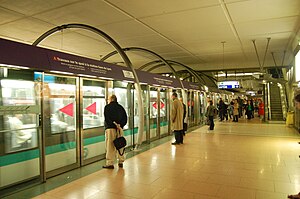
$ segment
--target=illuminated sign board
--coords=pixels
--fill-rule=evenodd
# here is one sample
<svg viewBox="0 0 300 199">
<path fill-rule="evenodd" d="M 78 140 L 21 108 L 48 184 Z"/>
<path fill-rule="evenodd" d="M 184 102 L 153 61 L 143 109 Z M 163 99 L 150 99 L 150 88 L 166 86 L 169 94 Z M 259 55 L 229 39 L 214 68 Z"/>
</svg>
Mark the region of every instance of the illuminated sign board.
<svg viewBox="0 0 300 199">
<path fill-rule="evenodd" d="M 218 88 L 221 89 L 229 89 L 240 88 L 239 82 L 237 81 L 225 81 L 221 82 L 218 82 Z"/>
</svg>

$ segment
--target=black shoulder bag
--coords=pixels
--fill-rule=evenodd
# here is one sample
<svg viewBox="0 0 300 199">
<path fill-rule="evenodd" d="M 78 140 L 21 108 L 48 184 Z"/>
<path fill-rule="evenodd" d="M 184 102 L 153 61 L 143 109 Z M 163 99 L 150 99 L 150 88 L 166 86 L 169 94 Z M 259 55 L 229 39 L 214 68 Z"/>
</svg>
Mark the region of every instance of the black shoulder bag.
<svg viewBox="0 0 300 199">
<path fill-rule="evenodd" d="M 121 129 L 117 128 L 117 136 L 115 140 L 113 142 L 115 147 L 118 151 L 121 156 L 123 155 L 125 151 L 125 147 L 127 144 L 126 139 L 121 135 L 120 130 Z M 123 152 L 120 151 L 120 149 L 122 149 L 123 147 Z"/>
</svg>

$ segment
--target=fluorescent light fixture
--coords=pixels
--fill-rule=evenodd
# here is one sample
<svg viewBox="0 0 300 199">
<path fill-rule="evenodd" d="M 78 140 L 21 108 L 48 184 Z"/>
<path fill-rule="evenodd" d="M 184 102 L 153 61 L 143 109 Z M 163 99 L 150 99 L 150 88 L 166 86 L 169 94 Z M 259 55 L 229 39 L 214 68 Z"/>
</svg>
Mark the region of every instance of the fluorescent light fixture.
<svg viewBox="0 0 300 199">
<path fill-rule="evenodd" d="M 9 67 L 10 68 L 23 69 L 31 69 L 28 67 L 20 66 L 12 65 L 4 64 L 0 64 L 0 66 Z"/>
<path fill-rule="evenodd" d="M 62 74 L 74 75 L 74 73 L 67 72 L 59 71 L 55 71 L 51 70 L 50 72 Z"/>
<path fill-rule="evenodd" d="M 124 80 L 123 81 L 123 82 L 130 83 L 134 83 L 134 81 Z"/>
<path fill-rule="evenodd" d="M 87 77 L 96 78 L 98 76 L 87 75 L 83 74 L 79 74 L 79 76 Z"/>
<path fill-rule="evenodd" d="M 112 78 L 102 77 L 98 77 L 98 78 L 108 80 L 115 80 Z"/>
<path fill-rule="evenodd" d="M 257 75 L 262 75 L 262 73 L 256 72 L 252 73 L 229 73 L 228 75 L 227 73 L 227 77 L 244 76 L 248 76 Z M 218 74 L 214 76 L 216 77 L 225 77 L 226 76 L 226 74 L 222 73 L 223 74 Z"/>
</svg>

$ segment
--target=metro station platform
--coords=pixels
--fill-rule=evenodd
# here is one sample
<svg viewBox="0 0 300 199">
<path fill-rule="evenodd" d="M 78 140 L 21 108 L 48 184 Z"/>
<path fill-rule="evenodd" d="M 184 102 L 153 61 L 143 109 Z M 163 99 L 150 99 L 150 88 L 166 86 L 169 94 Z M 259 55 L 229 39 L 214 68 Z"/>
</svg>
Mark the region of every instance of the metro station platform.
<svg viewBox="0 0 300 199">
<path fill-rule="evenodd" d="M 238 123 L 228 122 L 217 122 L 214 131 L 208 131 L 206 126 L 193 129 L 185 136 L 183 145 L 171 145 L 173 137 L 169 136 L 154 143 L 138 152 L 129 152 L 123 168 L 118 168 L 117 163 L 114 170 L 101 169 L 104 161 L 94 163 L 50 179 L 44 184 L 39 185 L 5 198 L 65 199 L 81 199 L 85 198 L 92 199 L 102 198 L 109 199 L 132 199 L 141 198 L 146 199 L 151 198 L 162 199 L 284 199 L 289 194 L 297 194 L 300 190 L 300 143 L 300 135 L 295 129 L 288 127 L 284 124 L 266 124 L 255 118 L 254 120 L 240 119 Z"/>
</svg>

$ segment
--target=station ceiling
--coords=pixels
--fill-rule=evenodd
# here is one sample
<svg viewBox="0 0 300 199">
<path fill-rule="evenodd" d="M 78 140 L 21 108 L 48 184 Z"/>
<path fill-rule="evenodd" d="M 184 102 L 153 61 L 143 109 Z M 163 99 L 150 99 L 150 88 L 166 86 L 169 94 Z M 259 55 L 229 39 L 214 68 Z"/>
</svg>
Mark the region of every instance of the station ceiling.
<svg viewBox="0 0 300 199">
<path fill-rule="evenodd" d="M 179 62 L 199 71 L 269 67 L 290 65 L 293 60 L 293 51 L 300 41 L 300 0 L 153 0 L 149 1 L 141 0 L 53 0 L 49 1 L 41 0 L 0 0 L 0 37 L 24 43 L 31 44 L 41 35 L 50 29 L 65 24 L 77 23 L 90 25 L 103 31 L 115 40 L 122 48 L 131 47 L 140 47 L 153 51 L 165 59 Z M 102 57 L 115 50 L 109 43 L 95 33 L 80 29 L 66 29 L 50 36 L 40 43 L 39 46 L 66 52 L 99 60 Z M 158 59 L 149 54 L 141 52 L 128 52 L 129 57 L 136 69 L 146 63 Z M 106 61 L 122 64 L 122 59 L 118 56 L 113 56 Z"/>
</svg>

